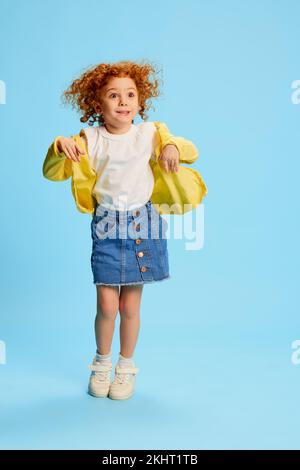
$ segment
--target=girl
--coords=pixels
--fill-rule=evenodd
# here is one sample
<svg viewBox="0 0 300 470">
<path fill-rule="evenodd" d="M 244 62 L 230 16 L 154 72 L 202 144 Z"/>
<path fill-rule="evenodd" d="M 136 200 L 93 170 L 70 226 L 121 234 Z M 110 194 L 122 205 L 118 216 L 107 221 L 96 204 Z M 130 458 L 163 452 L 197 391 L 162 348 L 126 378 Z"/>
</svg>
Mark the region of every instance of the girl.
<svg viewBox="0 0 300 470">
<path fill-rule="evenodd" d="M 133 357 L 140 326 L 140 310 L 143 284 L 170 279 L 167 241 L 165 234 L 168 224 L 160 215 L 166 213 L 182 214 L 198 205 L 207 193 L 207 188 L 200 174 L 195 170 L 181 166 L 180 162 L 191 163 L 197 159 L 199 153 L 193 143 L 181 137 L 172 136 L 166 125 L 160 122 L 147 122 L 145 112 L 149 107 L 148 100 L 159 95 L 157 79 L 150 80 L 150 75 L 156 72 L 153 65 L 124 61 L 113 64 L 101 64 L 87 70 L 63 93 L 63 97 L 82 113 L 81 122 L 89 122 L 89 126 L 82 129 L 79 134 L 70 137 L 58 136 L 50 146 L 43 165 L 43 176 L 54 181 L 61 181 L 72 177 L 72 191 L 79 211 L 92 214 L 91 229 L 92 245 L 91 266 L 97 293 L 97 311 L 95 322 L 96 353 L 92 363 L 88 391 L 94 397 L 109 397 L 113 399 L 127 399 L 133 395 L 136 374 L 140 371 L 135 366 Z M 112 353 L 111 348 L 116 316 L 120 311 L 120 351 L 113 382 L 109 383 L 112 367 Z M 138 113 L 143 120 L 141 124 L 135 125 L 133 120 Z M 92 127 L 96 121 L 100 125 Z"/>
</svg>

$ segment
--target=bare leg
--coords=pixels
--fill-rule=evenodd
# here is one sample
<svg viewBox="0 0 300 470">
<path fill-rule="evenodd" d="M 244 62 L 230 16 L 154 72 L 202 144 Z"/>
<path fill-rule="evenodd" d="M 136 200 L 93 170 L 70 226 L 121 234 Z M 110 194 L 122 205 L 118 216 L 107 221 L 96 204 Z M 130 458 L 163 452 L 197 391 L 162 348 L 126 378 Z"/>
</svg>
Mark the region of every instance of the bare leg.
<svg viewBox="0 0 300 470">
<path fill-rule="evenodd" d="M 140 307 L 143 287 L 142 283 L 141 285 L 121 286 L 121 289 L 119 301 L 119 308 L 121 320 L 120 323 L 120 352 L 123 357 L 132 357 L 136 344 L 140 326 Z"/>
<path fill-rule="evenodd" d="M 97 348 L 97 352 L 100 354 L 108 354 L 111 349 L 112 342 L 115 325 L 115 321 L 119 308 L 119 286 L 111 286 L 97 285 L 97 314 L 95 320 L 95 333 Z"/>
</svg>

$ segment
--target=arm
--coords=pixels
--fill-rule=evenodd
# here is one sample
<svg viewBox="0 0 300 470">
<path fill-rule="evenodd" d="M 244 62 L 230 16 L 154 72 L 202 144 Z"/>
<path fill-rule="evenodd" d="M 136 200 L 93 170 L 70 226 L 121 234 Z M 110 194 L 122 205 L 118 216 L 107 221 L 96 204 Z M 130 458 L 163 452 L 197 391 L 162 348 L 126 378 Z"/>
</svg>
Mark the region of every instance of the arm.
<svg viewBox="0 0 300 470">
<path fill-rule="evenodd" d="M 171 144 L 176 146 L 178 150 L 180 155 L 179 160 L 180 163 L 188 163 L 190 164 L 196 161 L 199 155 L 199 153 L 195 145 L 191 141 L 186 139 L 182 137 L 173 136 L 164 122 L 154 122 L 157 130 L 157 135 L 156 142 L 154 150 L 154 155 L 156 162 L 162 150 L 166 145 Z"/>
</svg>

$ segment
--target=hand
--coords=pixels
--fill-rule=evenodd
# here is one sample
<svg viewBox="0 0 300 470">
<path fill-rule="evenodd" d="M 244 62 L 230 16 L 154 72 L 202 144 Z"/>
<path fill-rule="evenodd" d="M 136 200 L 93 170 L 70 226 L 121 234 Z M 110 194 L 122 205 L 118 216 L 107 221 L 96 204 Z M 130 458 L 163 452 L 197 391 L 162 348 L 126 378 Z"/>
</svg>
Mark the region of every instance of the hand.
<svg viewBox="0 0 300 470">
<path fill-rule="evenodd" d="M 59 152 L 63 152 L 67 158 L 76 162 L 80 162 L 80 154 L 84 154 L 84 152 L 81 148 L 72 138 L 60 137 L 57 141 L 57 148 Z"/>
<path fill-rule="evenodd" d="M 163 149 L 159 157 L 158 156 L 158 160 L 162 160 L 163 164 L 164 167 L 167 173 L 169 172 L 169 167 L 173 173 L 175 171 L 178 172 L 179 170 L 179 152 L 175 144 L 167 144 Z"/>
</svg>

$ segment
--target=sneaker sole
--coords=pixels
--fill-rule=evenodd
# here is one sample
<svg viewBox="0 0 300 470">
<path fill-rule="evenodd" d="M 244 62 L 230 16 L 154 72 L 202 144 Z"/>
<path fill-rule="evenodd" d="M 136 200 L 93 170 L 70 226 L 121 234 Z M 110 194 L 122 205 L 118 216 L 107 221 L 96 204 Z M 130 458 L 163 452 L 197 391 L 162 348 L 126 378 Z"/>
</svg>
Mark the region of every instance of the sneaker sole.
<svg viewBox="0 0 300 470">
<path fill-rule="evenodd" d="M 108 396 L 108 392 L 106 395 L 102 394 L 101 395 L 99 394 L 93 393 L 92 391 L 88 390 L 89 395 L 90 395 L 97 398 L 107 398 Z"/>
<path fill-rule="evenodd" d="M 118 400 L 123 400 L 128 399 L 134 395 L 134 392 L 133 392 L 128 395 L 124 396 L 110 395 L 109 393 L 108 397 L 111 399 Z"/>
</svg>

